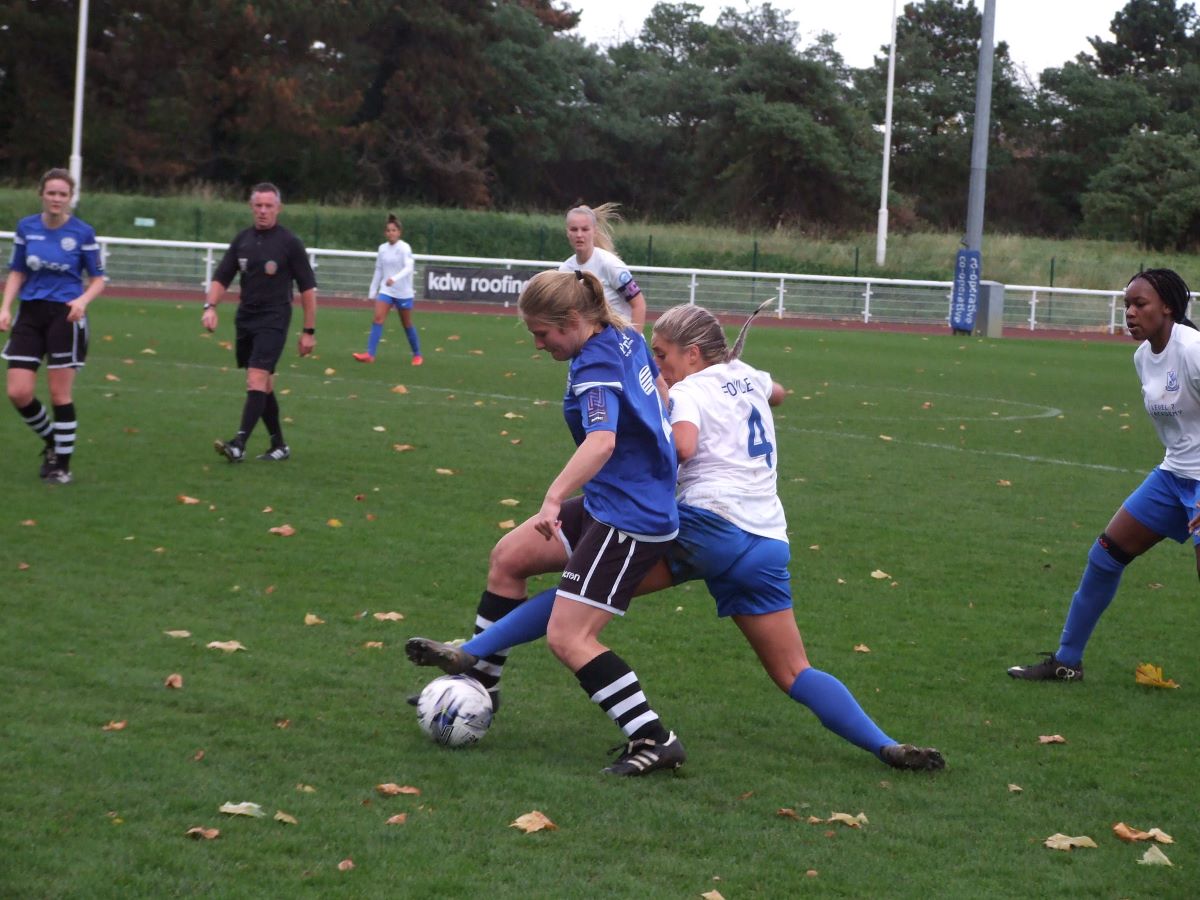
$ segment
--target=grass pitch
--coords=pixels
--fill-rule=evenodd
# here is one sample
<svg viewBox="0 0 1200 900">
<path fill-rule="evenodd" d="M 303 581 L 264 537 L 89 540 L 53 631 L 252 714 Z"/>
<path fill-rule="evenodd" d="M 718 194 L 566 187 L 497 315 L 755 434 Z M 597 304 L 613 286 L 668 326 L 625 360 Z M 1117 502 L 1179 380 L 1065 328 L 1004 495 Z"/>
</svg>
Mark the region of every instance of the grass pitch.
<svg viewBox="0 0 1200 900">
<path fill-rule="evenodd" d="M 529 514 L 570 450 L 558 403 L 566 370 L 539 353 L 513 316 L 416 313 L 427 364 L 414 370 L 395 319 L 375 365 L 355 364 L 371 318 L 367 309 L 321 311 L 317 359 L 284 358 L 278 382 L 293 460 L 229 466 L 210 446 L 235 430 L 244 390 L 229 349 L 231 314 L 212 338 L 201 333 L 198 306 L 104 298 L 93 309 L 93 352 L 76 388 L 81 437 L 72 487 L 47 487 L 36 480 L 37 444 L 13 412 L 0 418 L 8 479 L 0 526 L 0 674 L 5 690 L 0 765 L 0 895 L 16 897 L 310 896 L 315 897 L 694 897 L 715 889 L 725 897 L 1192 897 L 1199 835 L 1195 577 L 1190 549 L 1163 545 L 1133 565 L 1088 650 L 1086 682 L 1074 685 L 1012 683 L 1003 670 L 1053 647 L 1090 542 L 1162 452 L 1140 406 L 1129 344 L 1039 342 L 755 328 L 745 357 L 795 391 L 777 414 L 781 491 L 791 524 L 796 610 L 813 664 L 838 675 L 893 738 L 939 746 L 949 767 L 936 775 L 896 773 L 831 734 L 769 683 L 733 625 L 716 620 L 700 585 L 642 599 L 605 637 L 637 670 L 656 709 L 685 742 L 690 759 L 679 774 L 620 781 L 599 775 L 620 735 L 541 645 L 515 651 L 505 676 L 505 705 L 487 739 L 470 751 L 446 752 L 423 738 L 404 699 L 433 675 L 404 661 L 403 638 L 467 634 L 499 522 Z M 1120 843 L 1110 832 L 1115 821 L 1172 834 L 1171 868 L 1137 865 L 1145 846 Z M 1137 687 L 1132 672 L 1139 661 L 1161 664 L 1181 690 Z M 1049 851 L 1041 842 L 1055 832 L 1093 837 L 1099 848 Z M 559 827 L 526 836 L 508 824 L 536 808 Z M 862 829 L 805 822 L 835 812 L 866 813 Z M 260 803 L 265 819 L 221 816 L 225 801 Z M 382 782 L 417 786 L 420 796 L 380 797 Z M 220 828 L 216 841 L 188 840 L 192 826 Z M 205 645 L 230 639 L 247 648 L 228 655 Z M 1038 736 L 1058 733 L 1067 744 L 1039 746 Z M 181 691 L 163 687 L 172 672 L 184 676 Z"/>
</svg>

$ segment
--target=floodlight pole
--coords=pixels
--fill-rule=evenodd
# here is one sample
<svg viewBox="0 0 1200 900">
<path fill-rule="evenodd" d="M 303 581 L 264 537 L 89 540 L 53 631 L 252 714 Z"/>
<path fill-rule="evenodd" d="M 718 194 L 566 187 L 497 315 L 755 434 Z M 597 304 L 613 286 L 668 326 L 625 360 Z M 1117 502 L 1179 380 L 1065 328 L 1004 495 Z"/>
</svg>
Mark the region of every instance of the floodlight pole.
<svg viewBox="0 0 1200 900">
<path fill-rule="evenodd" d="M 876 257 L 876 265 L 881 266 L 885 263 L 888 226 L 888 197 L 891 142 L 897 23 L 896 12 L 896 0 L 893 0 L 891 22 L 891 39 L 889 53 L 887 85 L 885 108 L 885 124 L 882 166 L 880 207 L 878 213 Z"/>
<path fill-rule="evenodd" d="M 982 24 L 977 78 L 975 118 L 972 146 L 966 231 L 965 242 L 967 250 L 981 250 L 986 186 L 986 176 L 993 72 L 995 0 L 985 0 Z"/>
<path fill-rule="evenodd" d="M 89 0 L 80 0 L 77 46 L 72 138 L 72 148 L 69 165 L 69 171 L 75 182 L 75 189 L 71 203 L 72 208 L 76 207 L 80 197 L 82 185 L 82 161 L 81 148 L 82 140 L 85 69 Z"/>
</svg>

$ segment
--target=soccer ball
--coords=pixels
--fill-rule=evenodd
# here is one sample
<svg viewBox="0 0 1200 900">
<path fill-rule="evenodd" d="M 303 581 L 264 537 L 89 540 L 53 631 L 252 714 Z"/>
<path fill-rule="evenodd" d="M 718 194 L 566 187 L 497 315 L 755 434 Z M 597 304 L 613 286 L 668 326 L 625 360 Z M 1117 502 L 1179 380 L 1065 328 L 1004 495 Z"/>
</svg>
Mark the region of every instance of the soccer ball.
<svg viewBox="0 0 1200 900">
<path fill-rule="evenodd" d="M 477 680 L 465 675 L 445 675 L 431 681 L 420 694 L 417 705 L 418 722 L 423 731 L 437 744 L 449 747 L 462 747 L 476 743 L 485 735 L 492 721 L 493 709 L 490 695 Z"/>
</svg>

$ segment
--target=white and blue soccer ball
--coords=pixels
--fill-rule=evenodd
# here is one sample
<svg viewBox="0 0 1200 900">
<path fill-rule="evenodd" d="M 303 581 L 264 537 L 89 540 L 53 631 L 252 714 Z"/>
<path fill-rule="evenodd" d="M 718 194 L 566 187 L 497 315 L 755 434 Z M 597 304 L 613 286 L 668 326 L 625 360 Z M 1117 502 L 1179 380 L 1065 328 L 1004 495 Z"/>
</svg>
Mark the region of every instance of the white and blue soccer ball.
<svg viewBox="0 0 1200 900">
<path fill-rule="evenodd" d="M 454 748 L 468 746 L 481 740 L 490 726 L 493 715 L 493 707 L 489 693 L 477 680 L 465 675 L 444 675 L 433 680 L 422 690 L 417 703 L 418 722 L 422 730 L 437 744 Z"/>
</svg>

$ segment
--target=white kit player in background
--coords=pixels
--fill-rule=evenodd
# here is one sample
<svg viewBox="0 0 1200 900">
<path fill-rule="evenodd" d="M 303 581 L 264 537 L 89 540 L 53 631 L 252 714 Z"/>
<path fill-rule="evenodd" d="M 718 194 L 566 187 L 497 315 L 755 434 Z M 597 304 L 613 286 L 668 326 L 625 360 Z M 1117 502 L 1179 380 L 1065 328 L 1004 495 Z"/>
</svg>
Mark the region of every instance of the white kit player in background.
<svg viewBox="0 0 1200 900">
<path fill-rule="evenodd" d="M 596 276 L 602 285 L 607 303 L 641 334 L 646 321 L 646 301 L 632 274 L 616 253 L 609 223 L 620 219 L 617 214 L 618 204 L 606 203 L 594 208 L 584 205 L 571 209 L 566 216 L 567 237 L 574 254 L 560 265 L 559 271 L 588 272 Z"/>
</svg>

